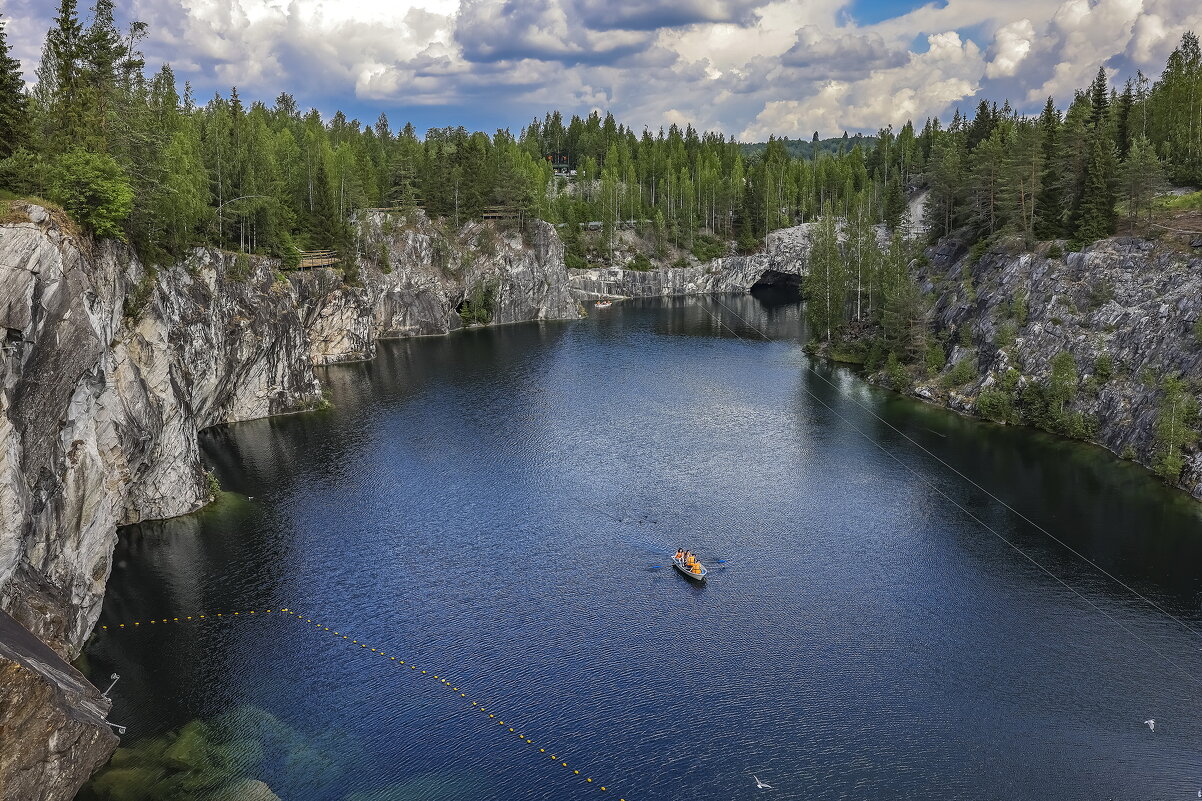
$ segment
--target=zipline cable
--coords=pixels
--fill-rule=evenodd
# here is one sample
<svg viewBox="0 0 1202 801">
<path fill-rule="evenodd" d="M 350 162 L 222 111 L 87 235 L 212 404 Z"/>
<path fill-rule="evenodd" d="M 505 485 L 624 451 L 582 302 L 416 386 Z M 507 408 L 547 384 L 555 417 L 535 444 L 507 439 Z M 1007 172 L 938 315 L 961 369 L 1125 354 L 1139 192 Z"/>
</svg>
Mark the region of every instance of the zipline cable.
<svg viewBox="0 0 1202 801">
<path fill-rule="evenodd" d="M 1202 637 L 1202 632 L 1158 604 L 1067 543 L 984 487 L 969 476 L 926 448 L 866 405 L 851 396 L 853 403 L 885 425 L 928 456 L 936 461 L 1000 505 L 1080 559 L 1142 601 L 1174 621 L 1192 634 Z M 767 341 L 772 341 L 765 333 L 716 298 L 717 303 L 755 331 Z M 806 369 L 836 391 L 838 387 L 818 371 L 807 361 Z"/>
<path fill-rule="evenodd" d="M 1020 547 L 995 529 L 953 498 L 937 484 L 903 461 L 807 387 L 802 388 L 812 398 L 926 485 L 940 494 L 957 508 L 1054 580 L 1136 639 L 1195 684 L 1202 684 L 1195 675 L 1074 587 L 1055 574 Z M 852 402 L 913 444 L 923 452 L 935 459 L 1006 508 L 1074 553 L 1133 593 L 1195 634 L 1199 632 L 1125 584 L 1038 525 L 909 437 L 868 407 L 852 398 Z M 760 335 L 766 341 L 773 341 L 764 332 L 714 297 L 715 302 Z M 749 341 L 706 308 L 713 319 L 745 344 Z M 812 367 L 807 360 L 805 368 L 838 392 L 836 385 Z"/>
</svg>

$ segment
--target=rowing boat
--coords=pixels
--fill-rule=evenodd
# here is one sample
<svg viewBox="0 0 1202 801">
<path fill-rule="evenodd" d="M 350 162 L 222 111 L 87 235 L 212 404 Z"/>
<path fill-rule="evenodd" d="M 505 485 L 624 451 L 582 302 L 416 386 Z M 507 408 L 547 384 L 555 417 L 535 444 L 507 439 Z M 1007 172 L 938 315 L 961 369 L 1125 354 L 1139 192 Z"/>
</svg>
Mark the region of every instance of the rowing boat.
<svg viewBox="0 0 1202 801">
<path fill-rule="evenodd" d="M 674 556 L 672 560 L 675 568 L 689 578 L 698 581 L 704 581 L 708 573 L 707 568 L 694 558 L 692 565 L 687 564 L 685 559 Z"/>
</svg>

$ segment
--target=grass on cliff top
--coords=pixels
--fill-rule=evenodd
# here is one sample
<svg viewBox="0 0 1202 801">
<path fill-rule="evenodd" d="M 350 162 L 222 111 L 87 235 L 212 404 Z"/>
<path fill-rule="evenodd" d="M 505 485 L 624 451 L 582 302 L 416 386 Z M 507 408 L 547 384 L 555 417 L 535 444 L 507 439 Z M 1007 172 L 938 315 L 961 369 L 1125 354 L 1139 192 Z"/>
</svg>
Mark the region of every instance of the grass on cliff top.
<svg viewBox="0 0 1202 801">
<path fill-rule="evenodd" d="M 64 209 L 58 204 L 40 197 L 32 196 L 19 196 L 5 190 L 0 190 L 0 224 L 13 224 L 30 222 L 30 218 L 26 209 L 26 205 L 36 205 L 45 208 L 49 213 L 52 221 L 60 228 L 69 233 L 78 234 L 80 229 Z"/>
<path fill-rule="evenodd" d="M 1202 211 L 1202 191 L 1197 191 L 1190 194 L 1173 196 L 1163 196 L 1157 199 L 1159 207 L 1165 210 L 1172 211 Z"/>
</svg>

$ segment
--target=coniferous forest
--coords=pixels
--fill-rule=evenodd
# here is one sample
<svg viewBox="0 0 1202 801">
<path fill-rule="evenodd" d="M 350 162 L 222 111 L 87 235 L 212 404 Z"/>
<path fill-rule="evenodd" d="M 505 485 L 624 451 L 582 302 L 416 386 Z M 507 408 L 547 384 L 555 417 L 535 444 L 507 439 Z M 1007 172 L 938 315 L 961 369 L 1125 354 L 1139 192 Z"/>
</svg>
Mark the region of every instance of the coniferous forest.
<svg viewBox="0 0 1202 801">
<path fill-rule="evenodd" d="M 1139 73 L 1114 86 L 1102 69 L 1062 113 L 1050 97 L 1039 115 L 1021 115 L 1007 103 L 981 101 L 972 113 L 882 129 L 876 136 L 805 142 L 781 138 L 753 147 L 690 127 L 635 131 L 606 114 L 566 117 L 555 110 L 518 132 L 394 126 L 383 113 L 370 124 L 336 113 L 327 120 L 286 92 L 269 103 L 242 98 L 236 88 L 206 99 L 178 84 L 169 64 L 149 75 L 139 45 L 153 33 L 142 22 L 118 30 L 113 0 L 81 10 L 75 0 L 62 0 L 46 37 L 34 87 L 27 88 L 0 27 L 0 189 L 10 197 L 45 197 L 97 235 L 124 238 L 149 259 L 169 259 L 200 243 L 292 261 L 298 249 L 352 249 L 351 216 L 363 208 L 418 208 L 456 228 L 490 209 L 561 224 L 569 267 L 587 267 L 589 254 L 580 243 L 582 223 L 593 222 L 607 239 L 623 223 L 638 225 L 650 241 L 693 252 L 699 259 L 759 249 L 771 230 L 816 220 L 809 316 L 824 339 L 836 340 L 844 329 L 869 320 L 881 325 L 899 358 L 923 350 L 907 337 L 920 304 L 905 267 L 914 254 L 902 235 L 881 249 L 876 226 L 904 231 L 908 196 L 929 189 L 924 228 L 932 239 L 954 233 L 971 242 L 1006 234 L 1079 246 L 1146 220 L 1165 185 L 1202 185 L 1202 56 L 1196 35 L 1186 33 L 1156 82 Z"/>
</svg>

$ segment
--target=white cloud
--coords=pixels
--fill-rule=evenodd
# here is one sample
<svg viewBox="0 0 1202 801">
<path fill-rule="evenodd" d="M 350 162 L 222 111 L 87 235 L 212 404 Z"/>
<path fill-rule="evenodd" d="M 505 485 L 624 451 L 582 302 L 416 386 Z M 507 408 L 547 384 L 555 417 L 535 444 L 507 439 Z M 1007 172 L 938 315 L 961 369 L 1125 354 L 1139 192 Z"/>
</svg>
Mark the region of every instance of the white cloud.
<svg viewBox="0 0 1202 801">
<path fill-rule="evenodd" d="M 1030 51 L 1035 34 L 1034 27 L 1029 19 L 1024 18 L 1008 24 L 999 29 L 994 38 L 993 57 L 986 70 L 986 76 L 990 78 L 1013 76 Z"/>
<path fill-rule="evenodd" d="M 834 133 L 844 130 L 870 130 L 890 124 L 898 125 L 909 119 L 922 120 L 925 116 L 938 114 L 950 105 L 974 94 L 985 71 L 985 62 L 979 47 L 973 41 L 963 41 L 955 31 L 927 36 L 929 48 L 925 53 L 910 53 L 905 65 L 872 71 L 856 81 L 827 81 L 814 93 L 802 100 L 770 101 L 740 136 L 745 139 L 761 139 L 772 133 L 795 136 L 814 129 Z"/>
<path fill-rule="evenodd" d="M 1195 0 L 953 0 L 925 5 L 874 25 L 859 25 L 846 14 L 851 0 L 464 0 L 358 0 L 352 4 L 319 0 L 132 0 L 128 15 L 151 24 L 145 50 L 152 65 L 171 60 L 180 80 L 190 80 L 201 99 L 236 84 L 244 98 L 271 100 L 281 91 L 291 91 L 302 104 L 321 102 L 328 111 L 342 104 L 371 119 L 377 110 L 407 107 L 448 108 L 437 124 L 455 124 L 463 109 L 496 111 L 498 125 L 519 124 L 516 108 L 559 108 L 570 113 L 605 107 L 635 127 L 685 121 L 750 137 L 864 130 L 932 115 L 948 116 L 954 104 L 974 105 L 977 94 L 1032 110 L 1050 93 L 1063 104 L 1103 66 L 1124 73 L 1139 68 L 1154 77 L 1186 29 L 1202 30 L 1202 4 Z M 30 78 L 54 9 L 44 0 L 4 0 L 10 42 Z M 928 42 L 926 52 L 913 52 L 915 39 Z"/>
</svg>

